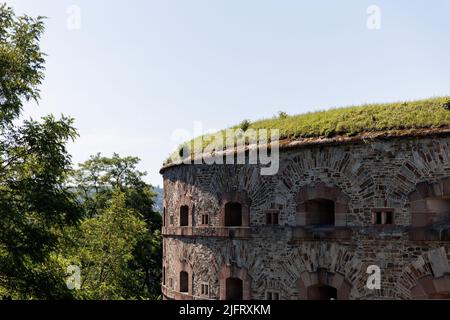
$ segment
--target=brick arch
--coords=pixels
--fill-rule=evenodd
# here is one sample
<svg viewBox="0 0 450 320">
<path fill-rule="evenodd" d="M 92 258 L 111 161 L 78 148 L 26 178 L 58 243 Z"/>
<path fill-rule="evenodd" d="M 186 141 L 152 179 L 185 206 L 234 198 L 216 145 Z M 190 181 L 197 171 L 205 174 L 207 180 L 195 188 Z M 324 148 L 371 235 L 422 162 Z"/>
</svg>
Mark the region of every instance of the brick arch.
<svg viewBox="0 0 450 320">
<path fill-rule="evenodd" d="M 416 260 L 405 266 L 402 273 L 397 281 L 400 293 L 402 292 L 401 298 L 408 299 L 427 299 L 432 298 L 431 295 L 441 292 L 450 291 L 450 262 L 447 250 L 449 249 L 444 246 L 432 248 L 418 256 Z"/>
<path fill-rule="evenodd" d="M 449 216 L 445 217 L 441 217 L 438 213 L 432 210 L 427 203 L 427 199 L 432 198 L 446 198 L 450 199 L 450 178 L 445 178 L 433 183 L 425 181 L 417 184 L 414 191 L 409 194 L 408 198 L 410 202 L 411 222 L 413 227 L 419 227 L 429 225 L 438 222 L 442 222 L 439 220 L 448 220 Z"/>
<path fill-rule="evenodd" d="M 279 262 L 279 269 L 282 276 L 281 281 L 286 287 L 290 295 L 291 299 L 298 299 L 298 286 L 295 285 L 301 276 L 308 273 L 314 273 L 321 269 L 331 274 L 338 274 L 345 278 L 347 282 L 351 284 L 351 298 L 356 299 L 360 297 L 362 293 L 362 289 L 367 279 L 366 269 L 363 262 L 357 257 L 353 248 L 341 245 L 331 242 L 308 242 L 299 248 L 292 250 L 284 260 Z"/>
<path fill-rule="evenodd" d="M 236 266 L 235 264 L 227 264 L 222 266 L 219 276 L 219 281 L 220 289 L 219 294 L 220 300 L 226 300 L 226 280 L 229 278 L 237 278 L 243 281 L 243 300 L 250 300 L 252 295 L 251 296 L 252 279 L 248 272 L 246 268 Z"/>
<path fill-rule="evenodd" d="M 300 188 L 306 185 L 313 185 L 317 183 L 324 183 L 339 189 L 343 193 L 348 196 L 348 203 L 349 209 L 347 217 L 352 215 L 352 224 L 365 224 L 367 219 L 364 215 L 352 211 L 353 202 L 363 201 L 369 205 L 374 205 L 376 192 L 373 177 L 370 170 L 366 168 L 366 164 L 353 156 L 350 152 L 344 151 L 338 148 L 325 148 L 319 156 L 312 151 L 305 148 L 300 156 L 295 154 L 280 163 L 280 173 L 275 185 L 274 191 L 271 197 L 271 201 L 285 206 L 291 212 L 296 210 L 296 197 Z M 287 214 L 283 217 L 283 211 L 280 216 L 280 219 L 287 220 L 289 224 L 295 225 L 295 216 Z"/>
<path fill-rule="evenodd" d="M 219 222 L 221 226 L 225 226 L 225 208 L 228 203 L 237 203 L 241 204 L 242 212 L 242 227 L 248 227 L 250 224 L 250 212 L 251 200 L 248 195 L 246 191 L 229 191 L 231 192 L 222 193 L 219 197 L 219 205 L 220 209 L 219 214 Z"/>
<path fill-rule="evenodd" d="M 417 284 L 411 290 L 411 295 L 412 299 L 450 299 L 450 273 L 448 273 L 443 276 L 438 278 L 433 277 L 432 275 L 428 275 L 418 279 Z"/>
<path fill-rule="evenodd" d="M 349 300 L 350 296 L 350 292 L 352 288 L 351 282 L 345 279 L 344 276 L 338 273 L 332 273 L 324 269 L 319 269 L 314 272 L 303 272 L 298 279 L 296 283 L 298 290 L 298 298 L 301 300 L 308 300 L 307 289 L 312 286 L 319 285 L 324 285 L 329 286 L 336 289 L 337 293 L 337 300 Z"/>
<path fill-rule="evenodd" d="M 306 203 L 310 200 L 321 199 L 329 200 L 334 202 L 335 210 L 335 226 L 346 226 L 347 215 L 350 211 L 349 204 L 350 199 L 339 187 L 329 186 L 322 182 L 317 182 L 316 184 L 303 186 L 299 189 L 295 197 L 296 205 L 297 220 L 300 225 L 305 225 L 307 213 Z"/>
<path fill-rule="evenodd" d="M 273 186 L 271 183 L 272 176 L 261 176 L 259 167 L 252 165 L 213 165 L 213 174 L 205 175 L 200 186 L 202 188 L 207 188 L 206 192 L 219 198 L 225 193 L 236 191 L 245 190 L 248 196 L 252 201 L 252 205 L 259 206 L 264 205 L 273 192 Z M 247 177 L 244 179 L 241 177 Z"/>
<path fill-rule="evenodd" d="M 304 149 L 301 155 L 295 155 L 280 163 L 280 181 L 275 189 L 281 193 L 286 193 L 296 188 L 301 181 L 305 181 L 311 177 L 317 177 L 319 173 L 323 175 L 322 181 L 328 181 L 339 187 L 343 190 L 353 194 L 358 193 L 362 195 L 368 195 L 374 192 L 374 181 L 370 171 L 365 167 L 365 163 L 359 159 L 354 157 L 352 153 L 343 150 L 339 148 L 330 147 L 324 149 L 318 154 L 313 150 Z"/>
</svg>

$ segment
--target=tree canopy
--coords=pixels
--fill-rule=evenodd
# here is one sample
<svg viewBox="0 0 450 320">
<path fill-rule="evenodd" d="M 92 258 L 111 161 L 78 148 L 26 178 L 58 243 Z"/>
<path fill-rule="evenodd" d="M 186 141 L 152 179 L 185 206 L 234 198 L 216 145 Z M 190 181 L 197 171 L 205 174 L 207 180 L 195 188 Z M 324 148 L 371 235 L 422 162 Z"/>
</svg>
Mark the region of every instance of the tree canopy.
<svg viewBox="0 0 450 320">
<path fill-rule="evenodd" d="M 110 159 L 97 154 L 74 170 L 66 144 L 78 136 L 73 118 L 62 116 L 58 119 L 51 115 L 38 120 L 20 121 L 25 101 L 39 100 L 39 88 L 44 76 L 45 55 L 40 48 L 40 39 L 44 30 L 44 17 L 17 16 L 6 4 L 0 4 L 0 298 L 23 299 L 53 299 L 68 298 L 91 299 L 148 299 L 158 297 L 161 271 L 161 239 L 159 231 L 161 224 L 161 215 L 153 210 L 154 194 L 152 187 L 143 180 L 145 173 L 135 169 L 140 159 L 132 157 L 121 157 L 115 153 Z M 66 269 L 70 264 L 80 267 L 82 284 L 79 290 L 73 290 L 66 283 L 67 276 Z"/>
<path fill-rule="evenodd" d="M 84 268 L 88 268 L 90 276 L 83 285 L 80 292 L 85 297 L 114 299 L 119 297 L 139 299 L 144 298 L 153 298 L 159 294 L 159 282 L 161 275 L 161 262 L 162 258 L 160 229 L 162 222 L 161 214 L 153 210 L 155 194 L 151 185 L 147 184 L 143 179 L 146 173 L 135 169 L 140 160 L 135 157 L 120 157 L 117 153 L 109 158 L 97 154 L 85 162 L 79 165 L 78 169 L 73 171 L 71 183 L 75 189 L 75 193 L 85 215 L 80 232 L 75 237 L 81 241 L 74 245 L 72 263 L 79 262 Z M 107 269 L 103 267 L 106 263 L 111 263 Z M 106 247 L 97 246 L 102 242 Z M 97 286 L 104 289 L 96 291 Z M 114 278 L 115 282 L 107 279 Z"/>
</svg>

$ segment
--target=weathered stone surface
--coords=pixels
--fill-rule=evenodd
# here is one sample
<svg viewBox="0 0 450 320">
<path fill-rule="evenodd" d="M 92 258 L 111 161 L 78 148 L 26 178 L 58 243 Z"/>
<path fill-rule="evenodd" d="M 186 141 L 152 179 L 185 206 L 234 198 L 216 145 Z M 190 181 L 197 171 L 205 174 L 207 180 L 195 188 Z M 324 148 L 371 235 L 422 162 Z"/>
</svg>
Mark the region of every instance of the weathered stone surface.
<svg viewBox="0 0 450 320">
<path fill-rule="evenodd" d="M 445 202 L 450 198 L 450 136 L 437 138 L 425 137 L 342 144 L 331 146 L 310 146 L 280 152 L 280 172 L 273 176 L 261 176 L 259 165 L 185 165 L 172 167 L 164 171 L 165 212 L 164 247 L 165 280 L 163 286 L 165 298 L 218 299 L 225 297 L 225 277 L 238 277 L 243 280 L 244 298 L 265 299 L 268 291 L 279 293 L 280 299 L 306 299 L 308 286 L 326 285 L 337 289 L 337 299 L 417 299 L 450 297 L 449 240 L 449 227 L 444 225 L 448 212 L 434 212 L 427 203 L 428 198 L 438 198 Z M 315 198 L 329 199 L 335 202 L 335 230 L 316 230 L 304 226 L 306 211 L 305 201 Z M 224 226 L 224 204 L 228 201 L 242 202 L 246 229 L 229 232 Z M 370 264 L 381 267 L 381 290 L 367 289 L 367 268 Z M 393 209 L 395 225 L 374 226 L 374 209 Z M 190 206 L 189 227 L 184 232 L 179 230 L 179 210 L 182 205 Z M 189 293 L 179 294 L 179 271 L 186 271 L 190 274 Z M 279 225 L 266 225 L 267 213 L 277 211 Z M 208 226 L 202 226 L 202 215 L 208 215 Z M 202 294 L 202 285 L 209 285 L 208 295 Z"/>
</svg>

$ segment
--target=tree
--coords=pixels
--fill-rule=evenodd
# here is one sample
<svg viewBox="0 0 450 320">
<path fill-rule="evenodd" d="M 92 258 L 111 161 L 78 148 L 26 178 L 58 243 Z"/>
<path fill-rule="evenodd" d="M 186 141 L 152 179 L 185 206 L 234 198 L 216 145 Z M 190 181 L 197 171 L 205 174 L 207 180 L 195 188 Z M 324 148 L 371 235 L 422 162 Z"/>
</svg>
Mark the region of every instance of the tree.
<svg viewBox="0 0 450 320">
<path fill-rule="evenodd" d="M 10 127 L 6 134 L 2 135 L 0 141 L 1 148 L 0 153 L 1 162 L 0 167 L 0 287 L 12 297 L 25 298 L 56 298 L 62 296 L 66 297 L 70 295 L 64 287 L 62 275 L 51 260 L 51 254 L 57 247 L 60 234 L 65 226 L 76 224 L 81 215 L 81 209 L 76 202 L 75 195 L 64 189 L 64 181 L 70 169 L 70 159 L 65 146 L 68 140 L 77 136 L 72 124 L 72 119 L 64 118 L 57 120 L 50 116 L 43 119 L 42 124 L 35 121 L 26 121 L 23 126 L 16 128 Z"/>
<path fill-rule="evenodd" d="M 107 159 L 98 155 L 80 166 L 80 170 L 72 171 L 71 158 L 66 149 L 67 142 L 77 137 L 72 118 L 47 116 L 38 121 L 31 119 L 20 124 L 19 119 L 25 101 L 39 100 L 39 87 L 44 75 L 44 53 L 40 50 L 39 41 L 44 30 L 43 17 L 16 16 L 11 8 L 0 3 L 0 298 L 27 299 L 89 298 L 103 299 L 136 298 L 151 298 L 158 293 L 161 270 L 161 239 L 159 231 L 161 224 L 161 215 L 153 210 L 154 194 L 151 186 L 143 181 L 144 173 L 135 169 L 140 159 L 131 157 L 121 158 L 117 155 Z M 70 291 L 65 284 L 65 268 L 70 263 L 79 263 L 86 272 L 83 285 L 86 290 L 78 292 Z M 68 177 L 72 184 L 68 187 Z"/>
<path fill-rule="evenodd" d="M 147 231 L 145 223 L 140 217 L 139 213 L 127 207 L 126 202 L 126 195 L 116 188 L 107 204 L 107 208 L 94 217 L 85 219 L 82 223 L 80 229 L 75 233 L 77 245 L 72 250 L 72 256 L 67 260 L 74 264 L 80 266 L 82 273 L 81 288 L 77 292 L 79 298 L 86 299 L 106 300 L 115 299 L 136 299 L 135 291 L 128 289 L 139 286 L 140 279 L 144 276 L 128 268 L 130 261 L 134 260 L 133 251 L 139 240 L 144 238 Z"/>
<path fill-rule="evenodd" d="M 71 297 L 63 281 L 64 274 L 53 257 L 64 226 L 76 224 L 80 216 L 81 211 L 73 195 L 64 189 L 63 183 L 70 169 L 70 158 L 65 147 L 68 140 L 75 138 L 76 132 L 72 125 L 74 120 L 63 116 L 59 121 L 52 116 L 43 118 L 41 122 L 29 120 L 20 125 L 17 120 L 21 113 L 24 101 L 40 98 L 38 87 L 43 78 L 44 55 L 39 48 L 39 40 L 44 28 L 41 16 L 35 19 L 25 16 L 17 17 L 12 9 L 3 4 L 0 7 L 0 228 L 0 294 L 4 297 L 27 299 L 32 298 L 44 299 Z"/>
<path fill-rule="evenodd" d="M 162 252 L 160 229 L 162 225 L 162 215 L 154 210 L 154 202 L 155 194 L 151 185 L 147 184 L 143 179 L 146 173 L 136 169 L 140 159 L 135 157 L 120 157 L 117 153 L 109 158 L 97 154 L 78 166 L 80 167 L 72 173 L 72 184 L 80 204 L 84 207 L 86 219 L 94 219 L 104 214 L 115 194 L 119 191 L 123 196 L 124 205 L 130 214 L 134 212 L 137 218 L 145 224 L 146 232 L 142 235 L 134 238 L 133 259 L 129 260 L 124 273 L 132 276 L 134 280 L 128 282 L 126 296 L 140 298 L 152 298 L 160 293 L 160 287 Z"/>
<path fill-rule="evenodd" d="M 43 72 L 45 59 L 43 54 L 39 46 L 39 40 L 44 30 L 43 17 L 37 17 L 36 19 L 26 16 L 17 17 L 14 13 L 13 9 L 6 6 L 6 4 L 0 4 L 0 108 L 0 125 L 3 126 L 10 123 L 19 116 L 23 105 L 23 100 L 27 101 L 31 99 L 38 100 L 39 96 L 39 87 L 44 76 Z"/>
<path fill-rule="evenodd" d="M 117 154 L 113 154 L 110 158 L 101 156 L 99 153 L 83 163 L 79 164 L 79 168 L 73 172 L 72 179 L 78 197 L 85 206 L 87 215 L 91 217 L 97 213 L 98 209 L 104 209 L 114 190 L 117 189 L 127 194 L 126 200 L 129 207 L 134 209 L 142 214 L 147 221 L 156 229 L 160 229 L 162 221 L 160 215 L 153 210 L 155 194 L 151 185 L 147 184 L 142 178 L 147 174 L 136 169 L 140 159 L 136 157 L 121 157 Z"/>
</svg>

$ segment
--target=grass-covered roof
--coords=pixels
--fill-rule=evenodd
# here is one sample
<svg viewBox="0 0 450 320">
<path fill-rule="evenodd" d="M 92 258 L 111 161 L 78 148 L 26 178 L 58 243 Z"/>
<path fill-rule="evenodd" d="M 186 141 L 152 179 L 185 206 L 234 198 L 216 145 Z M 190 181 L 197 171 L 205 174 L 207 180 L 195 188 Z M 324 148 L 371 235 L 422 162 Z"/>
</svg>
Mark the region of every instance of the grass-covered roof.
<svg viewBox="0 0 450 320">
<path fill-rule="evenodd" d="M 330 138 L 338 136 L 352 137 L 363 133 L 382 132 L 415 129 L 450 127 L 450 97 L 439 97 L 422 100 L 392 103 L 370 104 L 333 109 L 297 115 L 288 115 L 282 113 L 272 118 L 252 122 L 244 121 L 230 129 L 240 128 L 244 130 L 253 129 L 279 129 L 281 140 L 300 140 L 306 138 Z M 193 153 L 201 150 L 195 150 L 194 145 L 204 148 L 212 141 L 204 136 L 185 143 L 180 147 L 187 146 Z M 194 144 L 195 140 L 197 143 L 200 139 L 201 143 Z M 165 164 L 170 164 L 170 160 Z"/>
</svg>

